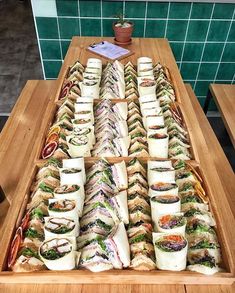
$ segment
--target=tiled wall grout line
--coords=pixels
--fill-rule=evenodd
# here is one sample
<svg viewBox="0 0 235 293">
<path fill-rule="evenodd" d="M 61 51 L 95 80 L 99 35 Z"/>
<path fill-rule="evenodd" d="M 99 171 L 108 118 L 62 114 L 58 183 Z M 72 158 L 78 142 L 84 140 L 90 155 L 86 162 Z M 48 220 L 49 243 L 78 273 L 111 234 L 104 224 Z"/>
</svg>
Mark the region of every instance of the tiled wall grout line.
<svg viewBox="0 0 235 293">
<path fill-rule="evenodd" d="M 227 42 L 230 32 L 232 25 L 233 22 L 231 20 L 230 24 L 226 37 L 223 47 L 221 55 L 219 61 L 216 72 L 214 78 L 213 82 L 214 84 L 217 77 L 219 70 L 220 66 L 224 53 Z M 234 7 L 233 15 L 232 19 L 234 19 L 235 12 L 235 8 Z"/>
<path fill-rule="evenodd" d="M 207 41 L 207 44 L 216 44 L 220 43 L 218 44 L 222 44 L 225 42 L 223 41 Z M 198 44 L 200 43 L 204 44 L 204 41 L 187 41 L 187 43 L 194 44 Z M 171 40 L 168 42 L 173 43 L 184 43 L 184 41 L 171 41 Z M 226 43 L 229 43 L 234 44 L 235 42 L 235 41 L 229 41 Z"/>
<path fill-rule="evenodd" d="M 168 25 L 169 16 L 171 4 L 169 1 L 168 6 L 167 16 L 165 30 L 164 34 L 164 38 L 166 38 Z"/>
<path fill-rule="evenodd" d="M 58 14 L 57 12 L 56 22 L 57 20 L 57 24 L 58 34 L 59 40 L 60 52 L 62 61 L 63 63 L 63 58 L 62 47 L 61 42 L 60 27 L 58 18 Z M 57 6 L 57 3 L 55 2 L 56 8 L 58 12 Z"/>
<path fill-rule="evenodd" d="M 62 59 L 43 59 L 43 61 L 56 62 L 60 61 L 61 62 L 64 60 Z"/>
<path fill-rule="evenodd" d="M 81 19 L 80 15 L 81 17 L 80 8 L 80 2 L 81 1 L 77 0 L 78 6 L 78 14 L 79 28 L 79 33 L 81 37 Z"/>
<path fill-rule="evenodd" d="M 196 78 L 195 77 L 196 82 L 195 82 L 193 90 L 195 91 L 196 85 L 197 85 L 197 81 L 199 74 L 200 70 L 203 57 L 205 49 L 205 48 L 207 41 L 210 29 L 213 13 L 214 13 L 215 3 L 213 3 L 213 5 L 210 17 L 210 21 L 208 27 L 206 36 L 202 51 L 201 57 L 200 59 L 198 68 Z"/>
<path fill-rule="evenodd" d="M 209 80 L 205 79 L 199 79 L 196 81 L 203 82 L 212 82 L 212 79 Z M 216 80 L 219 82 L 231 82 L 231 80 Z M 197 80 L 190 80 L 184 79 L 184 82 L 190 82 L 188 81 L 194 82 Z"/>
<path fill-rule="evenodd" d="M 60 34 L 60 28 L 58 18 L 57 19 L 58 32 L 59 38 L 59 42 L 60 50 L 61 58 L 63 61 L 63 57 L 62 48 Z"/>
<path fill-rule="evenodd" d="M 146 31 L 146 23 L 147 19 L 148 5 L 148 1 L 146 1 L 145 6 L 145 12 L 144 25 L 144 29 L 143 36 L 145 39 Z"/>
<path fill-rule="evenodd" d="M 235 80 L 235 74 L 234 72 L 233 78 L 231 82 L 231 84 L 233 84 Z"/>
<path fill-rule="evenodd" d="M 187 20 L 194 21 L 210 21 L 210 19 L 194 19 L 184 18 L 186 19 L 178 18 L 146 18 L 149 20 L 165 20 L 165 21 L 169 19 L 169 20 L 180 21 L 189 21 Z M 101 19 L 101 17 L 99 16 L 91 16 L 93 17 L 87 16 L 82 16 L 79 18 L 84 19 Z M 213 21 L 218 22 L 223 21 L 228 22 L 233 21 L 231 22 L 235 22 L 235 20 L 231 19 L 213 19 Z M 68 18 L 75 19 L 79 17 L 77 16 L 58 16 L 58 18 Z M 132 17 L 129 19 L 138 20 L 145 20 L 145 18 L 136 18 Z M 109 19 L 113 17 L 111 17 L 103 17 L 103 19 Z M 44 17 L 46 18 L 50 18 L 52 17 L 46 16 Z M 124 6 L 123 4 L 123 7 L 125 10 Z M 123 3 L 124 5 L 124 2 Z"/>
<path fill-rule="evenodd" d="M 189 18 L 187 24 L 185 36 L 182 50 L 180 64 L 179 68 L 181 71 L 182 62 L 184 54 L 185 47 L 188 34 L 189 25 L 192 12 L 193 4 L 193 2 L 192 2 L 190 7 Z"/>
<path fill-rule="evenodd" d="M 101 27 L 101 37 L 103 37 L 103 10 L 102 3 L 103 5 L 103 0 L 100 0 L 100 5 L 101 15 L 101 19 L 100 23 Z"/>
<path fill-rule="evenodd" d="M 207 41 L 207 44 L 222 44 L 225 42 L 223 41 Z M 39 38 L 40 40 L 51 41 L 56 41 L 60 40 L 58 38 L 54 39 L 50 38 Z M 203 44 L 205 42 L 201 41 L 187 41 L 187 43 L 194 44 L 199 44 L 199 43 Z M 168 41 L 171 43 L 184 43 L 184 41 Z M 61 38 L 62 41 L 71 41 L 71 39 L 67 39 Z M 231 41 L 227 41 L 227 44 L 234 44 L 235 42 Z M 196 61 L 191 61 L 194 62 L 198 62 Z M 214 62 L 218 63 L 215 61 L 214 61 Z"/>
<path fill-rule="evenodd" d="M 33 5 L 32 0 L 31 1 L 31 5 L 33 12 L 33 17 L 36 34 L 38 47 L 39 48 L 39 52 L 41 64 L 43 75 L 44 81 L 46 78 L 45 72 L 44 68 L 42 55 L 40 41 L 39 42 L 39 37 L 38 30 L 36 22 L 35 12 L 33 8 Z"/>
<path fill-rule="evenodd" d="M 219 62 L 217 61 L 203 61 L 200 63 L 205 64 L 203 63 L 208 64 L 216 64 Z M 196 61 L 184 61 L 186 60 L 182 61 L 182 63 L 189 63 L 196 64 L 200 62 Z M 235 61 L 223 61 L 220 63 L 225 64 L 234 64 L 235 62 Z"/>
<path fill-rule="evenodd" d="M 40 3 L 41 0 L 31 0 L 33 3 L 34 20 L 43 72 L 44 78 L 52 79 L 56 79 L 60 66 L 67 48 L 72 39 L 70 29 L 75 30 L 71 25 L 80 25 L 75 35 L 83 35 L 112 36 L 111 24 L 112 20 L 118 18 L 110 16 L 115 13 L 116 7 L 121 7 L 126 19 L 134 22 L 136 27 L 135 37 L 167 37 L 175 55 L 177 65 L 185 79 L 184 82 L 190 82 L 197 95 L 200 99 L 200 103 L 203 104 L 209 83 L 213 82 L 213 77 L 216 82 L 233 84 L 235 77 L 235 63 L 233 51 L 235 48 L 235 43 L 234 32 L 235 26 L 234 12 L 235 4 L 227 4 L 207 3 L 202 9 L 201 4 L 189 2 L 185 3 L 152 1 L 156 3 L 150 3 L 146 0 L 142 0 L 135 5 L 126 1 L 122 1 L 118 4 L 110 5 L 109 1 L 101 0 L 94 0 L 94 6 L 89 3 L 89 1 L 74 0 L 70 8 L 67 4 L 68 0 L 47 0 L 53 2 L 49 9 L 44 10 Z M 52 59 L 43 59 L 44 55 Z M 226 71 L 224 75 L 222 70 Z"/>
<path fill-rule="evenodd" d="M 61 58 L 63 61 L 63 57 L 62 48 L 61 42 L 60 27 L 58 17 L 58 12 L 57 14 L 56 20 L 57 22 L 57 26 L 58 32 L 59 42 L 60 50 Z M 55 2 L 56 7 L 57 11 L 58 11 L 57 7 L 57 3 Z"/>
</svg>

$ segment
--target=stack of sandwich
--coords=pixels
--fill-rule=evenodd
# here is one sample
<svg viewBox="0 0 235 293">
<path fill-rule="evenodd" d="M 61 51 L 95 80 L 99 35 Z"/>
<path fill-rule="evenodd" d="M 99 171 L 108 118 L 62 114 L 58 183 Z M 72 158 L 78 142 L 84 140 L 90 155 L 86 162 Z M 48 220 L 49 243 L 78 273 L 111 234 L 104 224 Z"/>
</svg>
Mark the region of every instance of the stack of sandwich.
<svg viewBox="0 0 235 293">
<path fill-rule="evenodd" d="M 101 83 L 101 90 L 100 97 L 103 99 L 124 99 L 125 97 L 125 89 L 124 72 L 124 68 L 122 64 L 118 61 L 116 60 L 115 62 L 107 64 L 103 71 Z"/>
<path fill-rule="evenodd" d="M 130 139 L 128 135 L 128 131 L 126 119 L 127 119 L 127 102 L 120 102 L 113 105 L 110 100 L 106 99 L 98 103 L 95 108 L 95 131 L 96 143 L 92 152 L 92 156 L 101 156 L 111 157 L 128 156 L 128 150 L 130 142 Z"/>
<path fill-rule="evenodd" d="M 56 113 L 55 120 L 53 124 L 50 128 L 48 132 L 43 150 L 41 155 L 43 159 L 46 159 L 53 156 L 53 158 L 60 159 L 68 158 L 69 156 L 68 150 L 68 146 L 66 138 L 73 130 L 72 119 L 74 119 L 74 112 L 75 110 L 74 105 L 74 101 L 69 98 L 65 98 L 63 103 L 58 109 Z"/>
<path fill-rule="evenodd" d="M 158 269 L 165 270 L 180 271 L 186 269 L 188 243 L 185 237 L 186 220 L 181 212 L 180 198 L 178 194 L 178 187 L 175 181 L 175 171 L 172 165 L 172 161 L 148 161 L 148 173 L 149 193 L 151 206 L 152 218 L 154 225 L 153 239 L 156 258 L 156 265 Z"/>
<path fill-rule="evenodd" d="M 165 121 L 165 125 L 167 126 L 167 129 L 169 137 L 169 151 L 168 149 L 169 158 L 174 159 L 178 159 L 187 160 L 191 159 L 190 146 L 188 137 L 188 133 L 185 127 L 180 110 L 176 103 L 161 102 L 161 106 L 162 108 Z"/>
<path fill-rule="evenodd" d="M 90 156 L 90 151 L 95 143 L 94 128 L 93 102 L 93 98 L 88 98 L 78 97 L 75 103 L 69 98 L 65 99 L 63 103 L 56 112 L 56 116 L 55 121 L 49 130 L 46 140 L 46 142 L 42 152 L 42 158 L 45 159 L 52 157 L 59 159 L 62 159 L 72 157 L 72 158 L 80 156 Z"/>
<path fill-rule="evenodd" d="M 157 98 L 160 102 L 163 101 L 174 102 L 176 98 L 174 88 L 172 84 L 169 72 L 167 68 L 159 63 L 157 63 L 154 67 L 154 75 L 156 83 L 156 92 Z"/>
<path fill-rule="evenodd" d="M 68 71 L 67 75 L 64 81 L 60 94 L 59 99 L 62 100 L 69 98 L 69 99 L 76 100 L 81 94 L 81 92 L 79 84 L 83 79 L 83 76 L 84 68 L 80 62 L 78 61 L 76 61 L 73 66 L 70 67 Z"/>
<path fill-rule="evenodd" d="M 100 160 L 87 171 L 86 192 L 85 204 L 82 217 L 80 223 L 80 235 L 78 238 L 78 246 L 81 252 L 80 266 L 95 272 L 107 270 L 114 268 L 121 269 L 130 265 L 130 254 L 128 241 L 124 223 L 129 224 L 127 201 L 127 175 L 125 161 L 111 165 L 105 160 Z"/>
<path fill-rule="evenodd" d="M 79 83 L 79 84 L 81 91 L 81 96 L 84 97 L 91 97 L 94 99 L 98 99 L 99 97 L 100 90 L 100 86 L 102 71 L 102 61 L 99 59 L 93 58 L 89 58 L 84 72 L 83 73 L 83 81 Z"/>
<path fill-rule="evenodd" d="M 102 63 L 100 59 L 93 58 L 89 58 L 84 72 L 83 73 L 83 81 L 79 83 L 81 91 L 81 97 L 77 99 L 74 108 L 75 108 L 74 119 L 71 120 L 72 126 L 72 131 L 70 135 L 66 137 L 67 142 L 68 146 L 68 151 L 69 155 L 73 158 L 80 156 L 86 157 L 91 155 L 90 151 L 95 143 L 94 127 L 93 100 L 99 98 L 101 76 L 102 72 Z"/>
<path fill-rule="evenodd" d="M 133 64 L 129 61 L 124 67 L 125 85 L 125 98 L 130 99 L 134 99 L 138 98 L 138 94 L 137 77 L 137 73 L 135 69 Z"/>
<path fill-rule="evenodd" d="M 169 138 L 167 134 L 167 128 L 165 127 L 164 118 L 159 102 L 156 95 L 156 83 L 154 73 L 155 68 L 152 63 L 152 59 L 146 57 L 142 57 L 138 59 L 137 67 L 138 73 L 138 89 L 140 98 L 139 98 L 141 113 L 142 113 L 144 126 L 147 132 L 147 137 L 149 154 L 153 157 L 166 158 L 168 157 L 168 142 Z"/>
<path fill-rule="evenodd" d="M 181 160 L 175 162 L 173 167 L 171 161 L 148 161 L 148 179 L 152 218 L 154 225 L 153 239 L 155 251 L 157 268 L 165 270 L 172 270 L 177 271 L 185 269 L 188 262 L 187 269 L 207 274 L 212 274 L 219 271 L 218 265 L 221 261 L 221 257 L 218 240 L 214 229 L 215 223 L 212 215 L 208 210 L 208 199 L 202 186 L 202 179 L 196 170 L 189 164 Z"/>
<path fill-rule="evenodd" d="M 133 100 L 128 103 L 128 119 L 127 119 L 129 135 L 130 137 L 130 141 L 129 156 L 136 157 L 144 157 L 149 156 L 148 151 L 147 138 L 147 134 L 145 129 L 143 125 L 143 120 L 141 115 L 140 108 L 138 100 Z"/>
<path fill-rule="evenodd" d="M 188 241 L 188 269 L 206 274 L 213 274 L 220 270 L 218 266 L 221 261 L 221 255 L 220 248 L 214 227 L 216 224 L 212 214 L 209 212 L 208 199 L 202 186 L 202 179 L 196 170 L 191 165 L 180 160 L 180 161 L 175 162 L 174 166 L 176 174 L 176 182 L 178 186 L 181 199 L 181 209 L 187 219 L 186 233 L 186 237 Z"/>
<path fill-rule="evenodd" d="M 156 91 L 159 102 L 163 112 L 164 119 L 164 123 L 167 128 L 167 132 L 169 136 L 169 151 L 168 149 L 169 158 L 176 159 L 182 159 L 187 160 L 191 158 L 189 150 L 190 147 L 188 137 L 188 133 L 184 125 L 181 113 L 178 107 L 175 102 L 175 96 L 174 89 L 169 78 L 169 74 L 167 68 L 162 66 L 158 63 L 155 67 L 154 74 L 157 86 Z"/>
<path fill-rule="evenodd" d="M 152 226 L 151 211 L 149 203 L 149 199 L 147 195 L 147 191 L 148 187 L 146 170 L 138 160 L 135 158 L 128 163 L 127 171 L 128 175 L 128 202 L 129 214 L 130 222 L 127 230 L 129 241 L 131 253 L 131 268 L 138 270 L 151 270 L 155 269 L 155 265 L 154 248 L 152 242 Z"/>
<path fill-rule="evenodd" d="M 73 128 L 70 134 L 66 138 L 68 146 L 68 152 L 70 157 L 74 158 L 80 156 L 86 157 L 91 155 L 90 151 L 95 143 L 94 126 L 93 101 L 93 97 L 82 97 L 78 98 L 75 104 L 75 108 L 74 119 L 71 120 Z"/>
<path fill-rule="evenodd" d="M 8 262 L 8 267 L 14 271 L 23 272 L 42 270 L 46 268 L 53 270 L 75 269 L 78 256 L 76 251 L 77 247 L 76 242 L 76 238 L 79 234 L 79 217 L 81 216 L 84 202 L 84 185 L 85 179 L 84 158 L 75 159 L 63 160 L 63 163 L 54 159 L 49 159 L 47 163 L 39 170 L 36 176 L 36 180 L 32 187 L 31 199 L 27 207 L 26 213 L 20 225 L 12 242 Z"/>
<path fill-rule="evenodd" d="M 99 98 L 100 84 L 102 68 L 102 64 L 101 60 L 93 58 L 89 58 L 85 69 L 81 66 L 79 67 L 79 61 L 70 69 L 70 71 L 73 77 L 73 81 L 79 89 L 79 94 L 75 96 L 76 95 L 67 94 L 63 96 L 63 103 L 59 108 L 56 113 L 55 121 L 50 129 L 47 137 L 45 146 L 42 152 L 42 158 L 45 159 L 52 156 L 55 158 L 62 159 L 72 157 L 82 156 L 86 157 L 91 155 L 90 152 L 95 143 L 94 128 L 93 102 L 94 98 Z M 80 77 L 76 80 L 78 67 L 81 69 L 82 77 L 82 83 Z"/>
</svg>

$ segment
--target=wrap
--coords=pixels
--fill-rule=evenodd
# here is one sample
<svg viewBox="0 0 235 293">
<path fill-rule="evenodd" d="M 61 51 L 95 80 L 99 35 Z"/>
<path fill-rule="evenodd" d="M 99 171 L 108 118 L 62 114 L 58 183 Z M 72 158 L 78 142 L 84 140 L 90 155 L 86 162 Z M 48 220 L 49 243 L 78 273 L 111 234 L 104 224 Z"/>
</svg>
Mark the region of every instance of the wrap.
<svg viewBox="0 0 235 293">
<path fill-rule="evenodd" d="M 143 80 L 140 82 L 138 87 L 139 93 L 140 96 L 145 95 L 151 95 L 155 94 L 156 90 L 156 85 L 155 81 L 145 78 L 147 79 Z"/>
<path fill-rule="evenodd" d="M 167 135 L 167 127 L 155 125 L 151 125 L 153 126 L 149 126 L 147 129 L 147 134 L 148 136 L 152 135 L 157 134 Z"/>
<path fill-rule="evenodd" d="M 164 116 L 162 115 L 157 115 L 153 114 L 155 115 L 149 115 L 145 117 L 143 117 L 143 122 L 145 129 L 148 129 L 149 127 L 157 125 L 158 126 L 164 126 Z"/>
<path fill-rule="evenodd" d="M 91 120 L 91 125 L 94 124 L 94 118 L 93 111 L 89 110 L 81 110 L 79 111 L 74 113 L 75 122 L 77 120 L 83 119 L 86 120 Z"/>
<path fill-rule="evenodd" d="M 75 184 L 79 185 L 82 190 L 83 188 L 83 182 L 84 182 L 83 178 L 83 174 L 82 169 L 74 168 L 60 168 L 60 181 L 61 185 L 70 184 Z"/>
<path fill-rule="evenodd" d="M 75 219 L 75 221 L 78 217 L 78 212 L 76 200 L 66 200 L 68 199 L 63 200 L 53 199 L 49 199 L 49 201 L 48 212 L 50 217 L 70 217 Z"/>
<path fill-rule="evenodd" d="M 168 146 L 169 136 L 165 134 L 151 134 L 153 135 L 149 135 L 147 140 L 148 142 L 149 149 L 149 153 L 151 157 L 168 158 Z"/>
<path fill-rule="evenodd" d="M 156 182 L 169 183 L 175 183 L 175 172 L 174 168 L 152 168 L 148 170 L 148 182 L 150 186 Z"/>
<path fill-rule="evenodd" d="M 153 168 L 172 168 L 172 161 L 170 160 L 148 160 L 148 171 Z"/>
<path fill-rule="evenodd" d="M 178 196 L 174 196 L 166 195 L 164 196 L 160 196 L 152 197 L 150 200 L 151 209 L 151 213 L 152 219 L 156 228 L 158 219 L 161 215 L 173 214 L 181 212 L 180 211 L 180 199 Z"/>
<path fill-rule="evenodd" d="M 65 168 L 77 168 L 82 170 L 83 180 L 84 185 L 86 181 L 85 165 L 84 160 L 84 158 L 83 157 L 79 157 L 77 158 L 69 159 L 65 159 L 62 161 L 63 165 L 62 167 Z"/>
<path fill-rule="evenodd" d="M 150 184 L 149 191 L 149 195 L 150 197 L 164 195 L 173 195 L 177 196 L 178 194 L 178 186 L 174 183 L 167 183 L 157 182 L 151 185 Z"/>
<path fill-rule="evenodd" d="M 65 218 L 61 217 L 44 217 L 45 224 L 44 225 L 44 230 L 45 240 L 52 238 L 76 237 L 79 236 L 79 224 L 78 219 L 68 218 L 70 217 Z"/>
<path fill-rule="evenodd" d="M 156 115 L 160 115 L 162 111 L 160 107 L 143 107 L 145 108 L 141 108 L 141 112 L 143 117 L 151 116 Z M 158 124 L 157 120 L 155 124 L 155 121 L 153 121 L 153 125 L 158 125 Z"/>
<path fill-rule="evenodd" d="M 73 128 L 88 128 L 93 126 L 92 116 L 90 120 L 89 118 L 87 119 L 72 119 Z"/>
<path fill-rule="evenodd" d="M 91 156 L 90 151 L 90 146 L 91 142 L 89 142 L 89 140 L 87 136 L 83 135 L 78 136 L 72 135 L 68 136 L 66 136 L 67 143 L 69 148 L 69 153 L 72 158 L 75 158 L 81 156 L 85 157 L 90 156 Z"/>
<path fill-rule="evenodd" d="M 69 238 L 55 238 L 53 239 L 47 240 L 43 242 L 39 249 L 39 254 L 44 263 L 47 267 L 48 269 L 53 270 L 71 270 L 75 268 L 76 266 L 78 254 L 77 253 L 73 248 L 73 241 Z"/>
<path fill-rule="evenodd" d="M 99 83 L 95 81 L 89 81 L 84 82 L 80 82 L 79 85 L 81 89 L 81 95 L 83 96 L 87 96 L 95 98 L 93 99 L 98 99 L 99 97 L 99 93 L 100 89 L 99 87 Z"/>
<path fill-rule="evenodd" d="M 93 111 L 93 99 L 92 97 L 92 101 L 91 103 L 90 98 L 81 98 L 74 104 L 75 108 L 75 113 L 81 111 Z"/>
<path fill-rule="evenodd" d="M 183 213 L 174 213 L 176 214 L 172 214 L 164 215 L 159 217 L 156 223 L 156 231 L 160 232 L 169 233 L 167 232 L 174 233 L 179 233 L 184 236 L 185 236 L 185 230 L 187 222 L 186 218 L 183 215 Z"/>
<path fill-rule="evenodd" d="M 186 266 L 187 256 L 187 250 L 188 244 L 186 238 L 179 234 L 175 233 L 153 233 L 153 241 L 155 250 L 156 260 L 156 264 L 157 268 L 163 270 L 167 270 L 178 271 L 185 270 Z"/>
<path fill-rule="evenodd" d="M 88 68 L 91 67 L 95 67 L 100 69 L 101 71 L 102 69 L 102 61 L 100 59 L 96 58 L 88 58 L 87 62 L 87 66 Z"/>
<path fill-rule="evenodd" d="M 148 57 L 142 56 L 144 57 L 139 57 L 137 60 L 137 67 L 141 65 L 139 64 L 150 64 L 151 66 L 152 67 L 153 67 L 152 63 L 152 59 Z"/>
<path fill-rule="evenodd" d="M 80 188 L 78 185 L 61 185 L 61 186 L 55 189 L 54 192 L 54 198 L 59 200 L 66 199 L 71 200 L 75 200 L 76 202 L 78 212 L 78 216 L 81 217 L 82 215 L 83 208 L 85 196 L 84 188 Z"/>
<path fill-rule="evenodd" d="M 86 136 L 88 139 L 88 143 L 90 148 L 92 149 L 94 144 L 95 144 L 96 140 L 96 138 L 94 132 L 94 126 L 89 126 L 91 127 L 82 127 L 84 128 L 75 127 L 73 130 L 73 134 L 75 138 L 79 136 Z M 72 135 L 69 137 L 73 137 Z"/>
<path fill-rule="evenodd" d="M 146 103 L 155 101 L 157 102 L 156 104 L 159 108 L 160 106 L 160 104 L 158 100 L 156 100 L 156 94 L 151 94 L 153 95 L 144 95 L 140 97 L 139 98 L 140 105 L 142 106 L 142 103 Z"/>
<path fill-rule="evenodd" d="M 101 69 L 100 64 L 92 64 L 95 66 L 87 66 L 85 70 L 86 73 L 93 73 L 98 75 L 101 76 L 102 71 L 102 67 Z M 98 65 L 97 67 L 94 65 Z"/>
<path fill-rule="evenodd" d="M 151 67 L 149 68 L 146 66 L 142 64 L 141 65 L 140 67 L 144 67 L 140 69 L 138 67 L 138 75 L 139 77 L 146 76 L 153 76 L 153 69 Z"/>
</svg>

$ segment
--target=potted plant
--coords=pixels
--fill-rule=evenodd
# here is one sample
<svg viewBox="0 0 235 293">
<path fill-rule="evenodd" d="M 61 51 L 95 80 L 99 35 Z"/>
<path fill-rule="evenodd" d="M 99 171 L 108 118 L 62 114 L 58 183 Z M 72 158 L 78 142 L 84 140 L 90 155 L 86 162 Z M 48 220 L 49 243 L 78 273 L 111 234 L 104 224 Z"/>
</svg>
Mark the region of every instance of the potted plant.
<svg viewBox="0 0 235 293">
<path fill-rule="evenodd" d="M 133 22 L 131 22 L 127 20 L 124 19 L 124 15 L 120 13 L 114 17 L 116 17 L 119 19 L 113 23 L 113 28 L 115 35 L 115 42 L 118 44 L 124 44 L 122 45 L 128 44 L 131 42 L 131 38 L 133 30 L 134 25 Z"/>
</svg>

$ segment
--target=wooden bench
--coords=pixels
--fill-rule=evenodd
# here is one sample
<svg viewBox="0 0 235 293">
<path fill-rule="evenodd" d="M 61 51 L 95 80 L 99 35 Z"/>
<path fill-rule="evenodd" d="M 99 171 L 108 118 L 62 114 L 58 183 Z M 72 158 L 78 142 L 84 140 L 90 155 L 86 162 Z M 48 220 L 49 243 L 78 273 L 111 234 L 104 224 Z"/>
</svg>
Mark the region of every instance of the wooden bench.
<svg viewBox="0 0 235 293">
<path fill-rule="evenodd" d="M 199 125 L 201 125 L 207 146 L 216 166 L 216 170 L 224 185 L 224 188 L 226 188 L 227 192 L 226 194 L 230 195 L 228 199 L 232 211 L 235 217 L 235 189 L 234 187 L 235 175 L 229 162 L 212 128 L 211 127 L 209 122 L 202 110 L 199 103 L 197 98 L 194 93 L 190 85 L 191 84 L 185 84 L 191 102 L 194 108 L 195 113 L 196 113 Z"/>
<path fill-rule="evenodd" d="M 213 98 L 219 110 L 223 120 L 225 126 L 230 137 L 232 143 L 235 149 L 235 85 L 223 84 L 210 84 L 209 89 L 205 103 L 204 108 L 204 112 L 207 113 L 210 101 Z"/>
<path fill-rule="evenodd" d="M 39 130 L 43 123 L 42 119 L 49 103 L 53 100 L 51 97 L 53 89 L 54 81 L 40 81 L 32 80 L 27 82 L 18 99 L 0 135 L 0 184 L 4 192 L 6 198 L 0 203 L 0 228 L 1 228 L 9 207 L 13 200 L 17 200 L 14 194 L 17 187 L 23 175 L 32 164 L 35 158 L 35 152 L 33 146 L 39 133 Z"/>
</svg>

